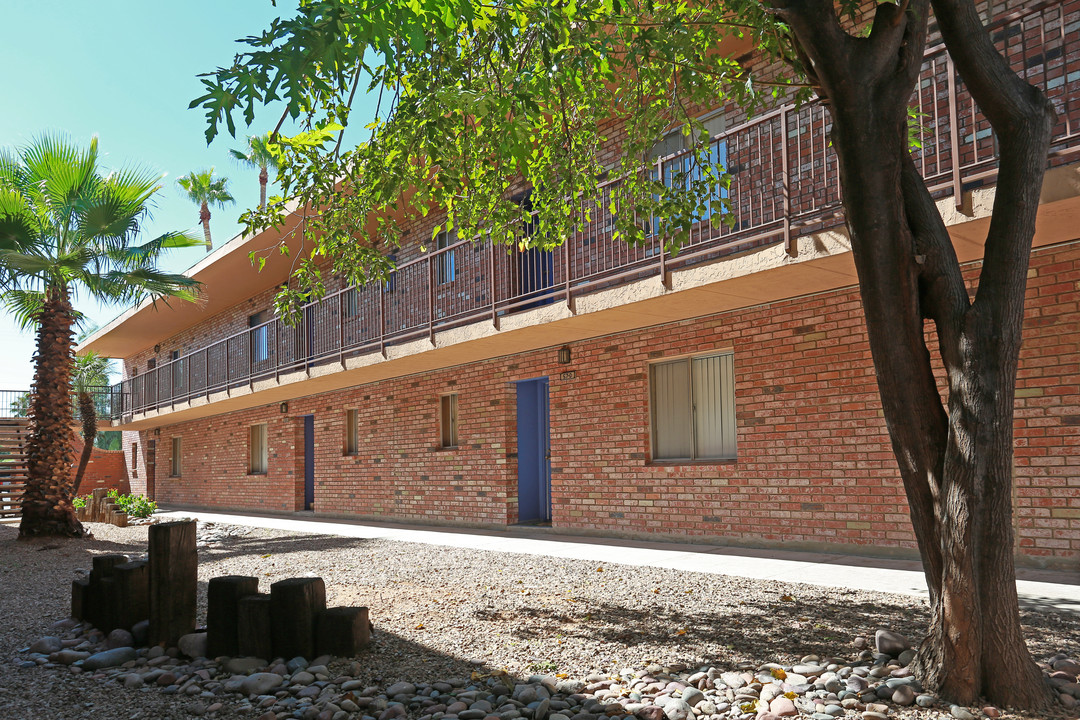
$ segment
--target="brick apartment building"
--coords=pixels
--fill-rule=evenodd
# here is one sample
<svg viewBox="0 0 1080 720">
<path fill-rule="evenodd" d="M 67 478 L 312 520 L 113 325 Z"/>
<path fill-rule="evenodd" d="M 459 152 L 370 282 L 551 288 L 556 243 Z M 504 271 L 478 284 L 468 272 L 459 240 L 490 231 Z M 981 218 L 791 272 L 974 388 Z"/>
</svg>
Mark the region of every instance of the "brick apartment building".
<svg viewBox="0 0 1080 720">
<path fill-rule="evenodd" d="M 358 288 L 335 286 L 291 328 L 271 316 L 272 297 L 289 272 L 282 258 L 256 273 L 247 255 L 278 240 L 279 232 L 234 239 L 188 271 L 206 287 L 205 303 L 132 307 L 82 346 L 124 361 L 124 380 L 114 389 L 115 427 L 122 428 L 131 486 L 165 505 L 495 527 L 536 521 L 564 531 L 908 555 L 915 546 L 905 499 L 882 418 L 841 211 L 835 159 L 827 139 L 828 113 L 817 104 L 779 108 L 748 120 L 724 107 L 706 114 L 715 152 L 730 171 L 734 227 L 704 219 L 676 258 L 662 251 L 658 240 L 637 248 L 611 239 L 610 206 L 597 202 L 588 225 L 551 253 L 474 244 L 444 234 L 424 253 L 418 241 L 431 237 L 437 214 L 410 228 L 391 280 Z M 1080 162 L 1080 0 L 995 7 L 994 36 L 1018 69 L 1044 88 L 1059 111 L 1029 275 L 1025 337 L 1016 396 L 1015 521 L 1021 563 L 1062 566 L 1080 560 Z M 917 158 L 971 279 L 976 278 L 995 188 L 995 140 L 940 47 L 930 48 L 914 100 L 928 131 Z M 684 161 L 678 132 L 658 146 L 659 171 L 674 177 Z"/>
</svg>

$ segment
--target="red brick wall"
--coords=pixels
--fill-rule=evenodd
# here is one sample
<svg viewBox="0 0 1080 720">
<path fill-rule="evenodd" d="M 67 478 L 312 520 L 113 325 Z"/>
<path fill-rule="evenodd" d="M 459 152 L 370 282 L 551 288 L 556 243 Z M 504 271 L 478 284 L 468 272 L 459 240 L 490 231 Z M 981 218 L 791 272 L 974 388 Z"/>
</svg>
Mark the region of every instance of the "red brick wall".
<svg viewBox="0 0 1080 720">
<path fill-rule="evenodd" d="M 541 376 L 551 377 L 551 436 L 554 527 L 584 532 L 700 536 L 719 542 L 800 546 L 864 546 L 869 552 L 905 551 L 915 547 L 902 492 L 882 419 L 856 290 L 851 288 L 572 344 L 572 365 L 558 365 L 554 348 L 290 401 L 287 415 L 274 405 L 163 428 L 159 439 L 157 498 L 162 503 L 289 512 L 302 506 L 301 415 L 315 414 L 316 512 L 371 518 L 494 525 L 516 522 L 516 442 L 514 381 Z M 1080 242 L 1039 251 L 1033 255 L 1026 330 L 1016 402 L 1016 523 L 1021 551 L 1032 563 L 1080 558 L 1080 319 Z M 690 353 L 734 350 L 739 457 L 727 462 L 651 463 L 648 364 Z M 270 429 L 270 472 L 264 476 L 247 474 L 248 426 L 267 421 Z M 459 392 L 459 448 L 439 449 L 438 396 Z M 360 455 L 343 456 L 345 410 L 360 410 Z M 165 478 L 171 436 L 183 437 L 183 477 Z M 559 379 L 569 369 L 574 379 Z"/>
<path fill-rule="evenodd" d="M 124 494 L 131 492 L 127 470 L 125 454 L 122 450 L 105 450 L 95 447 L 92 452 L 79 490 L 80 494 L 86 494 L 97 488 L 115 489 Z M 84 446 L 81 438 L 76 437 L 73 443 L 75 461 L 73 466 L 77 468 Z"/>
</svg>

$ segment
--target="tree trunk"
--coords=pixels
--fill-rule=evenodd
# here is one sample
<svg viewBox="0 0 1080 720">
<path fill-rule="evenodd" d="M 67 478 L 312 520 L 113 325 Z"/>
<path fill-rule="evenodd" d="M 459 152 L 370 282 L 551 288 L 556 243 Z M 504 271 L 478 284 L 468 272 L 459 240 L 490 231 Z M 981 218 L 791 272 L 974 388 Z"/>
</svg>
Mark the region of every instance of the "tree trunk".
<svg viewBox="0 0 1080 720">
<path fill-rule="evenodd" d="M 268 177 L 268 170 L 266 166 L 261 166 L 259 175 L 260 191 L 260 208 L 264 208 L 266 204 Z"/>
<path fill-rule="evenodd" d="M 83 537 L 87 534 L 78 519 L 72 501 L 71 467 L 72 463 L 72 424 L 71 382 L 73 310 L 66 289 L 48 289 L 38 322 L 35 378 L 30 407 L 31 428 L 27 444 L 28 480 L 23 499 L 19 539 L 43 536 Z"/>
<path fill-rule="evenodd" d="M 206 251 L 208 254 L 212 248 L 212 243 L 210 227 L 210 222 L 211 214 L 209 209 L 207 203 L 203 202 L 200 208 L 200 221 L 203 227 Z"/>
<path fill-rule="evenodd" d="M 97 433 L 96 405 L 88 392 L 82 390 L 78 395 L 81 422 L 83 430 L 83 446 L 79 463 L 74 482 L 73 498 L 78 496 L 84 474 L 92 454 Z"/>
<path fill-rule="evenodd" d="M 883 412 L 903 481 L 930 594 L 932 627 L 919 649 L 913 669 L 926 688 L 956 702 L 972 706 L 981 696 L 998 705 L 1036 709 L 1047 706 L 1053 696 L 1027 650 L 1020 625 L 1014 570 L 1011 494 L 1013 400 L 1021 337 L 1026 273 L 1053 115 L 1043 95 L 1016 77 L 994 48 L 970 0 L 933 0 L 944 39 L 962 76 L 999 137 L 1001 157 L 994 210 L 975 302 L 970 302 L 950 236 L 911 159 L 907 143 L 907 107 L 922 60 L 929 0 L 877 5 L 869 35 L 856 39 L 840 26 L 831 0 L 775 0 L 772 5 L 792 26 L 796 48 L 831 112 L 846 217 Z M 934 321 L 948 386 L 948 412 L 942 404 L 924 328 L 925 319 Z"/>
</svg>

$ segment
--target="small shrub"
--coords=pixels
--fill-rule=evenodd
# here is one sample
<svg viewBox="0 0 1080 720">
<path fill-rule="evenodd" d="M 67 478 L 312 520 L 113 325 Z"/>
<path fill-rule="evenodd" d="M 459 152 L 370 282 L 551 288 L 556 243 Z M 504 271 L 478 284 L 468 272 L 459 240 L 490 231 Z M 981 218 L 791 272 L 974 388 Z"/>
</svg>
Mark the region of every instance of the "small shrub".
<svg viewBox="0 0 1080 720">
<path fill-rule="evenodd" d="M 86 495 L 84 496 L 78 496 L 73 499 L 73 504 L 75 508 L 82 508 L 86 506 L 91 495 Z"/>
<path fill-rule="evenodd" d="M 149 517 L 156 511 L 157 507 L 156 503 L 143 495 L 121 494 L 116 489 L 110 489 L 108 495 L 118 507 L 131 517 L 145 518 Z"/>
</svg>

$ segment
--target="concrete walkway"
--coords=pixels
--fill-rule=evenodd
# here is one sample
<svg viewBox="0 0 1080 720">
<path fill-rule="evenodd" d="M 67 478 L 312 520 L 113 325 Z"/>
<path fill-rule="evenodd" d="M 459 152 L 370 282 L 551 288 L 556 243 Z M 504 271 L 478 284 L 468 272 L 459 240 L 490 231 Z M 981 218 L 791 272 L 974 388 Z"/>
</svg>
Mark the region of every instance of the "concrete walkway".
<svg viewBox="0 0 1080 720">
<path fill-rule="evenodd" d="M 516 527 L 504 530 L 485 530 L 317 519 L 310 516 L 265 516 L 180 510 L 158 513 L 162 519 L 194 518 L 201 521 L 369 539 L 382 539 L 499 552 L 507 552 L 628 565 L 666 568 L 748 578 L 887 592 L 913 596 L 928 597 L 920 562 L 837 554 L 737 548 L 702 544 L 655 542 L 567 535 L 540 528 Z M 1080 613 L 1080 574 L 1019 568 L 1017 585 L 1022 606 Z"/>
</svg>

